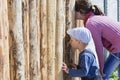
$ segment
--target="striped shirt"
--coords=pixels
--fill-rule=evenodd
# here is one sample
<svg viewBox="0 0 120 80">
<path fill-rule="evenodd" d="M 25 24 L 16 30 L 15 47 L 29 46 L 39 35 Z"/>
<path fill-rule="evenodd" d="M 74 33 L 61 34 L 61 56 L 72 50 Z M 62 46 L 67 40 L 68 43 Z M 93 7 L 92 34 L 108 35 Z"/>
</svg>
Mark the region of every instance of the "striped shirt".
<svg viewBox="0 0 120 80">
<path fill-rule="evenodd" d="M 102 16 L 93 15 L 89 16 L 89 17 L 86 22 L 86 28 L 87 28 L 91 31 L 93 38 L 95 44 L 96 50 L 98 57 L 100 68 L 103 69 L 104 65 L 104 52 L 103 47 L 107 49 L 109 52 L 114 53 L 120 52 L 120 23 L 115 21 L 114 21 L 106 16 Z"/>
</svg>

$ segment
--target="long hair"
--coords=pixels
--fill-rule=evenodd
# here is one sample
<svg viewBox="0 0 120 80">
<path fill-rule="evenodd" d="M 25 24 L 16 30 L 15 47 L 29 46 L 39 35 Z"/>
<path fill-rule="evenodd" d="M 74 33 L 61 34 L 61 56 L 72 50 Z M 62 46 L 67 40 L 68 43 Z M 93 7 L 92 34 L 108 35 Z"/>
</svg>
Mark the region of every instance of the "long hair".
<svg viewBox="0 0 120 80">
<path fill-rule="evenodd" d="M 80 12 L 82 14 L 86 14 L 90 12 L 92 12 L 96 15 L 103 15 L 105 14 L 101 11 L 100 7 L 99 9 L 97 5 L 93 5 L 87 0 L 77 0 L 75 3 L 75 11 Z"/>
</svg>

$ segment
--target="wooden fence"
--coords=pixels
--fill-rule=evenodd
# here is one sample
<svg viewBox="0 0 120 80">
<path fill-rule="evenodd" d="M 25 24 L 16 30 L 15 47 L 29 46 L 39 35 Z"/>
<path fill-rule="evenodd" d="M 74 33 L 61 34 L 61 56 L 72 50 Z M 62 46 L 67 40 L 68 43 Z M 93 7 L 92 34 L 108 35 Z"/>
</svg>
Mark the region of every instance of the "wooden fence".
<svg viewBox="0 0 120 80">
<path fill-rule="evenodd" d="M 82 25 L 82 21 L 75 21 L 74 16 L 74 8 L 75 0 L 0 0 L 0 80 L 81 80 L 78 78 L 71 78 L 67 75 L 62 72 L 61 69 L 62 63 L 65 62 L 69 65 L 69 61 L 70 62 L 72 58 L 76 64 L 78 55 L 77 54 L 73 55 L 68 45 L 69 38 L 66 34 L 66 30 L 73 27 Z M 105 0 L 100 0 L 100 1 L 103 5 L 99 5 L 105 12 L 107 8 L 108 9 L 104 3 L 106 3 Z M 117 8 L 117 20 L 119 20 L 119 12 L 118 7 L 119 9 L 119 5 L 120 4 L 116 3 L 118 5 Z M 107 9 L 107 14 L 109 14 L 109 12 Z M 97 0 L 91 0 L 93 2 Z M 115 0 L 110 0 L 113 1 Z"/>
<path fill-rule="evenodd" d="M 64 77 L 63 78 L 63 74 L 61 70 L 62 62 L 63 64 L 63 53 L 65 53 L 65 30 L 69 28 L 74 26 L 73 22 L 75 22 L 72 15 L 73 13 L 74 0 L 24 0 L 0 0 L 0 80 L 59 80 L 68 79 Z M 64 60 L 64 61 L 68 61 L 66 60 Z"/>
</svg>

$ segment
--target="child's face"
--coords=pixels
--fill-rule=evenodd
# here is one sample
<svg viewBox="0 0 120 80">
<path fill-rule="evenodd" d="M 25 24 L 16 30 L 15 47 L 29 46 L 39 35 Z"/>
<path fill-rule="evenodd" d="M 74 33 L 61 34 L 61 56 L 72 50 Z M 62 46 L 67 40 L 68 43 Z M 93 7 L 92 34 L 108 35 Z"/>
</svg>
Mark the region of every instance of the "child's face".
<svg viewBox="0 0 120 80">
<path fill-rule="evenodd" d="M 84 19 L 82 14 L 79 13 L 81 12 L 75 12 L 75 19 L 79 19 L 83 20 Z"/>
<path fill-rule="evenodd" d="M 80 41 L 79 41 L 74 38 L 70 36 L 70 43 L 72 48 L 77 49 L 78 49 L 80 45 Z"/>
</svg>

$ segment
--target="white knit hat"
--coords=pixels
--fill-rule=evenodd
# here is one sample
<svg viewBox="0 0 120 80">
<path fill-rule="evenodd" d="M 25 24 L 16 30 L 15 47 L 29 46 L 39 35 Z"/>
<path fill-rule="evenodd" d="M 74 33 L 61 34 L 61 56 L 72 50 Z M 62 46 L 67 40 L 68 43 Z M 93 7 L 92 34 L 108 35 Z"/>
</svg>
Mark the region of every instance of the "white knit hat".
<svg viewBox="0 0 120 80">
<path fill-rule="evenodd" d="M 91 33 L 87 28 L 83 27 L 78 27 L 80 28 L 74 28 L 67 30 L 67 34 L 68 34 L 74 38 L 78 40 L 83 42 L 84 43 L 88 44 L 90 42 L 91 38 L 92 38 Z"/>
</svg>

